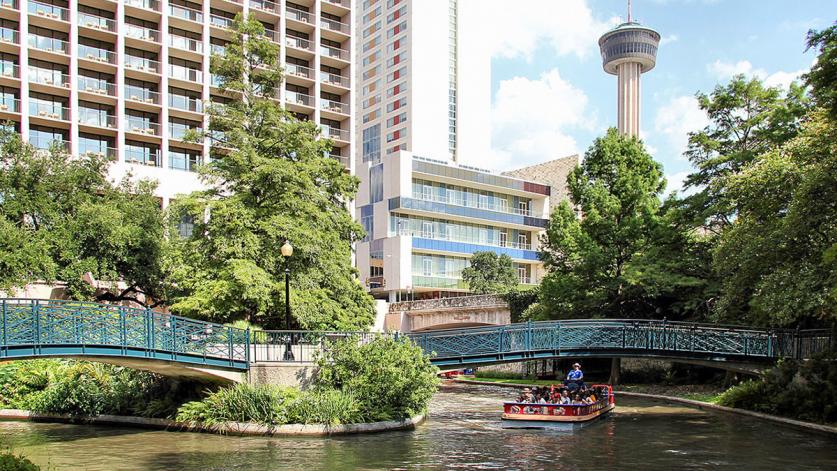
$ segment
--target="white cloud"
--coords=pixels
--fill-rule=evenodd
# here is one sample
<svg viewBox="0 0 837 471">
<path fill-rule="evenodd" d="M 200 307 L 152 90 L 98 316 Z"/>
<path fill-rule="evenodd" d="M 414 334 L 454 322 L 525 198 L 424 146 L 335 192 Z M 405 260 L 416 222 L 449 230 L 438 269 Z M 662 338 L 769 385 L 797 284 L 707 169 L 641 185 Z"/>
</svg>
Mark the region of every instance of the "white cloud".
<svg viewBox="0 0 837 471">
<path fill-rule="evenodd" d="M 473 47 L 487 48 L 493 57 L 515 58 L 520 57 L 530 60 L 537 47 L 547 44 L 557 55 L 566 55 L 573 54 L 579 57 L 584 57 L 597 50 L 597 39 L 605 30 L 618 23 L 618 18 L 612 18 L 607 21 L 600 21 L 594 18 L 592 11 L 585 0 L 562 0 L 559 6 L 554 0 L 531 0 L 512 8 L 507 0 L 466 0 L 460 3 L 460 15 L 472 17 L 483 26 L 479 41 L 472 41 Z"/>
<path fill-rule="evenodd" d="M 671 152 L 675 153 L 674 158 L 681 157 L 688 144 L 688 133 L 700 130 L 709 123 L 708 116 L 700 109 L 696 98 L 692 96 L 679 96 L 673 98 L 658 108 L 654 123 L 655 132 L 661 137 L 665 138 Z M 658 160 L 665 156 L 657 156 Z"/>
<path fill-rule="evenodd" d="M 742 60 L 734 63 L 717 60 L 713 63 L 708 65 L 707 69 L 720 80 L 727 80 L 738 74 L 742 74 L 759 78 L 768 86 L 786 88 L 808 70 L 804 69 L 790 72 L 784 71 L 777 71 L 772 74 L 761 68 L 755 68 L 748 60 Z"/>
<path fill-rule="evenodd" d="M 670 35 L 661 37 L 660 44 L 661 46 L 675 42 L 679 40 L 679 36 L 676 34 L 672 34 Z"/>
<path fill-rule="evenodd" d="M 536 80 L 523 77 L 516 77 L 501 81 L 492 108 L 492 151 L 487 159 L 480 160 L 480 165 L 503 170 L 511 168 L 517 168 L 576 153 L 580 150 L 578 144 L 569 131 L 573 129 L 594 129 L 595 119 L 588 110 L 588 98 L 584 92 L 563 79 L 556 68 L 544 73 Z"/>
<path fill-rule="evenodd" d="M 678 192 L 682 196 L 691 194 L 697 191 L 694 187 L 686 191 L 683 191 L 683 185 L 685 180 L 691 172 L 689 171 L 683 171 L 671 174 L 667 174 L 666 177 L 667 185 L 664 194 L 666 196 L 672 192 Z"/>
</svg>

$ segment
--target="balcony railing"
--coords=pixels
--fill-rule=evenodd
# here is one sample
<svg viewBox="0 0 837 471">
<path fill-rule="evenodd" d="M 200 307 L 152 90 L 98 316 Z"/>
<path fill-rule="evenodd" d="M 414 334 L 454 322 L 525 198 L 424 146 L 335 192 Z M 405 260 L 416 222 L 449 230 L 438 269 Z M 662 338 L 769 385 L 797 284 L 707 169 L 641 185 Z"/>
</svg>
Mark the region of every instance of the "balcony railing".
<svg viewBox="0 0 837 471">
<path fill-rule="evenodd" d="M 198 127 L 191 127 L 186 125 L 173 123 L 169 123 L 169 138 L 172 139 L 183 141 L 188 133 L 191 131 L 196 131 L 199 136 L 202 132 L 202 128 Z M 200 138 L 199 141 L 203 141 Z"/>
<path fill-rule="evenodd" d="M 210 85 L 213 87 L 217 87 L 215 88 L 221 87 L 222 83 L 222 79 L 220 75 L 212 74 L 210 74 Z"/>
<path fill-rule="evenodd" d="M 70 117 L 70 107 L 60 106 L 51 103 L 35 102 L 33 101 L 29 103 L 29 112 L 30 116 L 33 116 L 58 120 L 69 121 Z"/>
<path fill-rule="evenodd" d="M 29 47 L 39 50 L 50 52 L 56 52 L 64 54 L 69 54 L 69 42 L 58 39 L 46 37 L 33 34 L 30 34 L 28 38 L 28 43 Z M 17 32 L 15 32 L 15 42 L 17 42 Z"/>
<path fill-rule="evenodd" d="M 413 198 L 418 200 L 435 202 L 448 204 L 457 206 L 480 209 L 508 214 L 512 214 L 526 216 L 531 216 L 530 211 L 507 206 L 479 203 L 479 200 L 461 198 L 452 196 L 444 197 L 440 196 L 434 192 L 430 194 L 423 192 L 413 192 Z"/>
<path fill-rule="evenodd" d="M 80 92 L 84 92 L 110 96 L 116 96 L 116 85 L 102 80 L 83 76 L 78 76 L 78 88 Z"/>
<path fill-rule="evenodd" d="M 349 77 L 344 77 L 344 76 L 327 72 L 321 71 L 320 76 L 323 83 L 334 85 L 346 88 L 350 88 L 350 81 Z"/>
<path fill-rule="evenodd" d="M 350 61 L 350 51 L 346 50 L 324 45 L 320 45 L 320 53 L 325 56 L 346 61 Z"/>
<path fill-rule="evenodd" d="M 82 151 L 78 152 L 83 156 L 96 157 L 105 157 L 109 160 L 116 160 L 118 155 L 118 150 L 113 147 L 106 147 L 102 149 L 94 149 Z"/>
<path fill-rule="evenodd" d="M 117 56 L 115 52 L 103 49 L 80 44 L 78 47 L 79 58 L 110 64 L 116 64 Z"/>
<path fill-rule="evenodd" d="M 249 0 L 249 7 L 262 11 L 273 13 L 277 13 L 278 9 L 277 4 L 273 2 L 265 0 Z"/>
<path fill-rule="evenodd" d="M 487 246 L 525 250 L 532 250 L 532 245 L 529 243 L 523 243 L 499 240 L 497 239 L 490 240 L 477 238 L 459 237 L 454 237 L 447 233 L 443 234 L 434 230 L 427 231 L 423 230 L 414 230 L 403 228 L 390 234 L 393 236 L 407 236 L 435 240 L 462 243 Z"/>
<path fill-rule="evenodd" d="M 347 24 L 341 22 L 326 18 L 321 18 L 320 25 L 324 28 L 328 30 L 339 32 L 346 34 L 350 34 L 350 26 Z"/>
<path fill-rule="evenodd" d="M 16 64 L 9 62 L 0 62 L 0 77 L 11 78 L 20 78 L 20 67 Z"/>
<path fill-rule="evenodd" d="M 15 29 L 3 27 L 0 30 L 0 42 L 15 44 L 19 44 L 19 32 Z M 31 40 L 30 43 L 31 46 Z"/>
<path fill-rule="evenodd" d="M 286 73 L 293 76 L 311 79 L 313 78 L 312 70 L 308 67 L 303 66 L 295 64 L 287 63 L 285 69 Z"/>
<path fill-rule="evenodd" d="M 150 28 L 127 23 L 125 25 L 125 36 L 130 38 L 158 43 L 160 42 L 160 31 Z"/>
<path fill-rule="evenodd" d="M 431 276 L 419 274 L 412 274 L 412 286 L 415 287 L 436 288 L 459 289 L 468 289 L 467 283 L 460 278 L 437 276 Z"/>
<path fill-rule="evenodd" d="M 78 16 L 78 23 L 80 26 L 89 28 L 112 32 L 116 31 L 116 22 L 111 19 L 98 16 L 87 13 L 80 12 Z"/>
<path fill-rule="evenodd" d="M 222 28 L 232 28 L 234 21 L 233 19 L 217 15 L 212 15 L 211 13 L 210 18 L 210 25 Z"/>
<path fill-rule="evenodd" d="M 286 102 L 289 103 L 311 107 L 313 103 L 313 98 L 312 96 L 296 92 L 286 91 Z"/>
<path fill-rule="evenodd" d="M 70 76 L 64 73 L 30 67 L 28 75 L 30 82 L 39 84 L 59 87 L 66 88 L 70 86 Z"/>
<path fill-rule="evenodd" d="M 147 10 L 160 11 L 160 4 L 159 0 L 123 0 L 126 5 Z"/>
<path fill-rule="evenodd" d="M 133 86 L 126 86 L 125 93 L 125 99 L 130 101 L 154 104 L 160 104 L 160 93 L 155 91 Z"/>
<path fill-rule="evenodd" d="M 33 145 L 37 149 L 44 151 L 50 150 L 52 147 L 65 152 L 69 152 L 70 148 L 70 141 L 63 139 L 56 139 L 48 137 L 40 138 L 30 136 L 29 143 Z"/>
<path fill-rule="evenodd" d="M 195 22 L 199 23 L 203 23 L 203 13 L 199 11 L 188 8 L 178 5 L 170 4 L 170 15 L 176 17 Z"/>
<path fill-rule="evenodd" d="M 328 138 L 348 142 L 350 139 L 350 131 L 325 125 L 321 125 L 323 135 Z"/>
<path fill-rule="evenodd" d="M 155 60 L 133 56 L 127 55 L 125 57 L 125 68 L 128 69 L 159 74 L 160 72 L 160 63 Z"/>
<path fill-rule="evenodd" d="M 293 20 L 304 23 L 312 24 L 312 17 L 311 13 L 292 7 L 286 7 L 287 14 L 287 18 Z"/>
<path fill-rule="evenodd" d="M 20 113 L 20 100 L 11 98 L 0 97 L 0 112 L 16 113 Z"/>
<path fill-rule="evenodd" d="M 70 17 L 68 9 L 55 5 L 33 1 L 29 1 L 28 4 L 28 12 L 34 15 L 68 22 Z"/>
<path fill-rule="evenodd" d="M 132 133 L 156 136 L 160 136 L 161 127 L 159 123 L 155 123 L 139 120 L 131 120 L 130 118 L 125 120 L 124 124 L 126 132 L 130 132 Z"/>
<path fill-rule="evenodd" d="M 280 42 L 280 38 L 278 32 L 274 30 L 265 28 L 264 38 L 265 37 L 270 40 L 278 43 Z"/>
<path fill-rule="evenodd" d="M 92 110 L 81 108 L 79 111 L 79 116 L 78 120 L 79 124 L 104 128 L 115 129 L 117 125 L 117 116 L 104 114 L 96 110 Z"/>
<path fill-rule="evenodd" d="M 157 167 L 161 166 L 160 151 L 150 152 L 145 149 L 136 149 L 126 148 L 124 151 L 124 157 L 126 162 L 150 166 Z"/>
<path fill-rule="evenodd" d="M 320 98 L 320 108 L 323 110 L 344 114 L 349 114 L 349 104 L 331 100 Z"/>
<path fill-rule="evenodd" d="M 170 108 L 199 113 L 203 113 L 203 103 L 200 99 L 188 97 L 171 93 L 169 95 L 169 104 Z"/>
<path fill-rule="evenodd" d="M 349 8 L 349 1 L 351 0 L 323 0 L 329 3 Z"/>
<path fill-rule="evenodd" d="M 170 64 L 169 71 L 169 77 L 181 80 L 199 83 L 203 83 L 203 72 L 199 70 L 181 66 Z"/>
<path fill-rule="evenodd" d="M 305 50 L 309 51 L 313 51 L 312 42 L 309 40 L 293 36 L 286 36 L 286 45 L 293 48 Z"/>
<path fill-rule="evenodd" d="M 170 34 L 169 37 L 169 45 L 175 48 L 199 53 L 203 53 L 203 43 L 202 41 L 184 37 L 176 35 Z"/>
<path fill-rule="evenodd" d="M 6 8 L 11 9 L 18 10 L 19 8 L 18 0 L 0 0 L 0 8 Z"/>
</svg>

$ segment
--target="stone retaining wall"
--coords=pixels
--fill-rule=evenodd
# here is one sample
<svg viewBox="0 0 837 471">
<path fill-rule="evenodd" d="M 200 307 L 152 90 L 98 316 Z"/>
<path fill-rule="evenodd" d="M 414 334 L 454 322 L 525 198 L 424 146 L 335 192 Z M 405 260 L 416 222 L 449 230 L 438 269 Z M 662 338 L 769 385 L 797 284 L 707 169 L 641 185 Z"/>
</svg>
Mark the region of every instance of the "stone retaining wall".
<svg viewBox="0 0 837 471">
<path fill-rule="evenodd" d="M 240 436 L 324 436 L 382 432 L 387 431 L 413 429 L 427 418 L 424 414 L 403 420 L 330 426 L 319 424 L 288 424 L 276 426 L 268 426 L 251 423 L 229 422 L 216 426 L 208 426 L 174 421 L 167 419 L 147 418 L 128 416 L 102 415 L 89 417 L 75 417 L 65 414 L 44 414 L 15 409 L 0 409 L 0 420 L 25 420 L 37 422 L 80 423 L 103 425 L 114 425 L 175 431 L 210 433 L 217 433 Z"/>
</svg>

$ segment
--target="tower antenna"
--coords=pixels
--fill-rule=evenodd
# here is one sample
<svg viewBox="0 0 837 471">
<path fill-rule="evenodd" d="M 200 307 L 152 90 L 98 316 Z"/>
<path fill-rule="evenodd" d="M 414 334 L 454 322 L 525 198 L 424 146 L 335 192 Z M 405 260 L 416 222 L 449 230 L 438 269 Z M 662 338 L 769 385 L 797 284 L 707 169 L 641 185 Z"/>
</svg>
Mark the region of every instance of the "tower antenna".
<svg viewBox="0 0 837 471">
<path fill-rule="evenodd" d="M 632 20 L 631 9 L 631 0 L 627 0 L 627 21 L 629 24 Z"/>
</svg>

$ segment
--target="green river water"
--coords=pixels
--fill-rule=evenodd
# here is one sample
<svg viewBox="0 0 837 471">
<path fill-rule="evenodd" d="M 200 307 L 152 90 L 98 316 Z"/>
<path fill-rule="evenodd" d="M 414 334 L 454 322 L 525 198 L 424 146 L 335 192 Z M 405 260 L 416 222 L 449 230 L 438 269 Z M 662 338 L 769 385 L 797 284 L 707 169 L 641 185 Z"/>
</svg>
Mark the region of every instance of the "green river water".
<svg viewBox="0 0 837 471">
<path fill-rule="evenodd" d="M 260 438 L 143 430 L 130 428 L 20 422 L 0 422 L 0 444 L 48 469 L 99 470 L 269 470 L 415 469 L 628 470 L 667 469 L 804 470 L 812 469 L 837 470 L 837 439 L 743 416 L 701 410 L 660 402 L 627 398 L 618 399 L 616 411 L 608 417 L 573 434 L 535 430 L 505 430 L 500 427 L 499 417 L 502 400 L 511 400 L 516 391 L 499 387 L 445 384 L 433 400 L 428 420 L 415 430 L 328 438 Z"/>
</svg>

